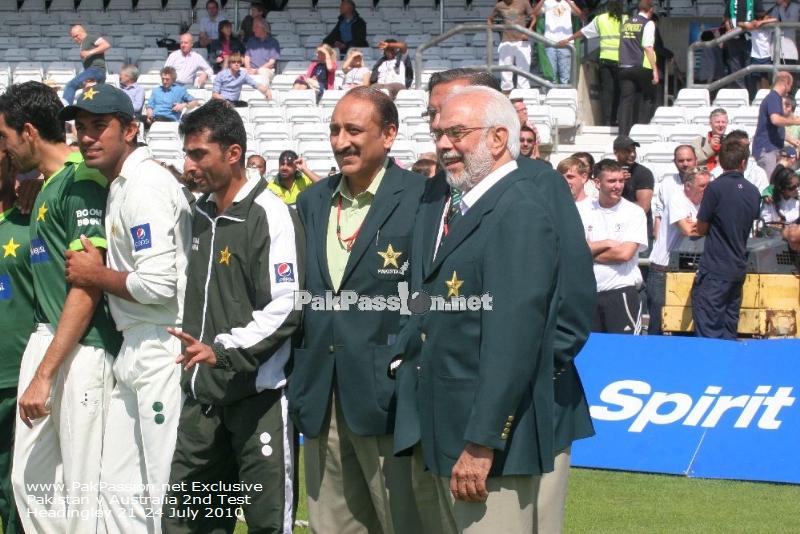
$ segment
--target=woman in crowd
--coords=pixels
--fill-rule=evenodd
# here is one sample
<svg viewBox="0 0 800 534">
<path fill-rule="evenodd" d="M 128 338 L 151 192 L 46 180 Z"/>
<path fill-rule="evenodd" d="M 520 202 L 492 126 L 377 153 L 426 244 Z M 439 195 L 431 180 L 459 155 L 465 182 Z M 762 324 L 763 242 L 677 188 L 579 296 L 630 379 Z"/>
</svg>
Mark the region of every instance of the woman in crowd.
<svg viewBox="0 0 800 534">
<path fill-rule="evenodd" d="M 245 52 L 245 47 L 241 41 L 232 35 L 232 26 L 229 21 L 225 20 L 220 22 L 218 26 L 219 38 L 209 45 L 209 59 L 215 73 L 219 73 L 223 69 L 227 68 L 227 59 L 231 54 L 236 53 L 244 56 Z"/>
<path fill-rule="evenodd" d="M 318 103 L 326 89 L 333 89 L 337 64 L 335 60 L 336 54 L 332 47 L 326 44 L 323 44 L 316 49 L 317 60 L 311 63 L 305 76 L 301 76 L 296 79 L 292 88 L 294 90 L 312 89 L 316 91 Z"/>
<path fill-rule="evenodd" d="M 345 76 L 342 85 L 342 89 L 348 90 L 354 87 L 361 86 L 369 86 L 370 70 L 363 65 L 363 54 L 358 48 L 351 48 L 348 52 L 344 63 L 342 67 Z"/>
<path fill-rule="evenodd" d="M 765 223 L 784 223 L 788 224 L 796 222 L 800 215 L 800 203 L 798 200 L 798 177 L 794 171 L 790 168 L 783 167 L 777 170 L 772 179 L 772 194 L 770 203 L 764 203 L 762 210 L 761 216 Z"/>
</svg>

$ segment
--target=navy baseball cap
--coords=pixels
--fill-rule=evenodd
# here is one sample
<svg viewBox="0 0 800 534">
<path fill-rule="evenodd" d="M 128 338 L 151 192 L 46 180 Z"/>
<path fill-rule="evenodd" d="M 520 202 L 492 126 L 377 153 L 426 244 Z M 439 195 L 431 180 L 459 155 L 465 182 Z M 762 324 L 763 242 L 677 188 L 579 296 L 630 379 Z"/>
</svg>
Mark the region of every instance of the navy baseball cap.
<svg viewBox="0 0 800 534">
<path fill-rule="evenodd" d="M 132 117 L 135 115 L 130 98 L 121 90 L 111 85 L 105 84 L 97 84 L 87 89 L 79 96 L 74 104 L 63 108 L 59 113 L 59 119 L 65 121 L 74 120 L 79 110 L 83 110 L 95 114 L 105 114 L 122 113 Z"/>
<path fill-rule="evenodd" d="M 797 150 L 793 147 L 784 147 L 781 151 L 781 156 L 785 157 L 796 158 L 797 156 Z"/>
</svg>

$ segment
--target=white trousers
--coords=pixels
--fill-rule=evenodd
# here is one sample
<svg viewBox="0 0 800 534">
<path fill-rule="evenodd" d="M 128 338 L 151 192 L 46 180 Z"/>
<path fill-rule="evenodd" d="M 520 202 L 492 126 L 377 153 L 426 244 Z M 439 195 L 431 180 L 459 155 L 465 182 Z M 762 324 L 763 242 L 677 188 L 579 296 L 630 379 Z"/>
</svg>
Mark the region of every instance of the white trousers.
<svg viewBox="0 0 800 534">
<path fill-rule="evenodd" d="M 498 47 L 499 61 L 499 65 L 513 65 L 526 72 L 530 72 L 531 60 L 531 45 L 529 41 L 510 41 L 508 42 L 501 42 Z M 513 73 L 504 71 L 501 74 L 501 89 L 508 92 L 514 88 L 513 79 Z M 517 87 L 521 89 L 530 89 L 530 79 L 521 76 L 517 76 Z"/>
<path fill-rule="evenodd" d="M 16 425 L 12 475 L 12 482 L 16 503 L 26 532 L 40 534 L 95 534 L 99 520 L 98 491 L 104 425 L 113 382 L 111 369 L 113 358 L 105 350 L 78 344 L 62 364 L 52 382 L 50 415 L 34 421 L 32 430 L 20 422 Z M 49 324 L 40 324 L 31 336 L 22 359 L 18 392 L 21 397 L 29 385 L 53 338 L 54 330 Z"/>
<path fill-rule="evenodd" d="M 156 534 L 161 532 L 161 510 L 169 475 L 177 434 L 177 429 L 183 398 L 180 386 L 181 365 L 175 363 L 176 356 L 181 353 L 181 342 L 167 332 L 167 326 L 142 324 L 123 331 L 124 341 L 112 370 L 116 381 L 111 397 L 103 447 L 100 492 L 106 532 L 116 534 Z"/>
</svg>

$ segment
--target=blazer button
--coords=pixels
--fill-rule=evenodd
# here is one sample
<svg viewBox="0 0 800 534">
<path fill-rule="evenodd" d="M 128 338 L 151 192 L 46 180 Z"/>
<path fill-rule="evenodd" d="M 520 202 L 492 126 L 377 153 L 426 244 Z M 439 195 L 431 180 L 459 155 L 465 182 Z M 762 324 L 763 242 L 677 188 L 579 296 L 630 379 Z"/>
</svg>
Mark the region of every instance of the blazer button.
<svg viewBox="0 0 800 534">
<path fill-rule="evenodd" d="M 506 430 L 507 429 L 510 429 L 512 427 L 512 423 L 511 422 L 507 422 L 505 425 Z"/>
<path fill-rule="evenodd" d="M 421 336 L 421 340 L 424 344 L 425 341 L 426 343 L 427 337 L 425 333 L 422 333 Z"/>
<path fill-rule="evenodd" d="M 335 349 L 334 350 L 334 345 L 333 347 L 332 345 L 328 347 L 329 353 L 334 353 Z"/>
<path fill-rule="evenodd" d="M 502 434 L 500 438 L 502 440 L 507 440 L 508 438 L 508 434 Z"/>
<path fill-rule="evenodd" d="M 513 422 L 514 420 L 514 415 L 510 415 L 507 417 L 507 421 L 509 422 Z"/>
</svg>

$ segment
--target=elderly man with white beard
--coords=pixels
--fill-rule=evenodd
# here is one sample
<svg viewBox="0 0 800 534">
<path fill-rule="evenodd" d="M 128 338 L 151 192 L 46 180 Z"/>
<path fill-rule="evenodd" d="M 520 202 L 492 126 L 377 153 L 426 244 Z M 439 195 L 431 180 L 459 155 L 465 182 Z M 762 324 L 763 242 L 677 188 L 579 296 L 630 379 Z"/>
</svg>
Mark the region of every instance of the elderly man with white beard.
<svg viewBox="0 0 800 534">
<path fill-rule="evenodd" d="M 452 309 L 434 309 L 414 319 L 414 331 L 406 349 L 420 352 L 415 362 L 420 365 L 417 398 L 419 406 L 419 433 L 426 467 L 435 475 L 444 532 L 529 532 L 537 520 L 537 499 L 542 473 L 554 469 L 554 349 L 557 290 L 562 281 L 559 231 L 535 181 L 518 168 L 519 123 L 512 105 L 501 93 L 485 87 L 456 89 L 445 103 L 431 131 L 448 180 L 437 180 L 422 199 L 412 246 L 412 290 L 422 290 L 453 305 Z M 457 308 L 460 298 L 480 295 L 481 309 Z"/>
</svg>

